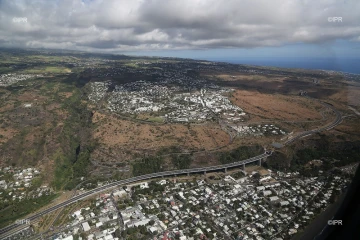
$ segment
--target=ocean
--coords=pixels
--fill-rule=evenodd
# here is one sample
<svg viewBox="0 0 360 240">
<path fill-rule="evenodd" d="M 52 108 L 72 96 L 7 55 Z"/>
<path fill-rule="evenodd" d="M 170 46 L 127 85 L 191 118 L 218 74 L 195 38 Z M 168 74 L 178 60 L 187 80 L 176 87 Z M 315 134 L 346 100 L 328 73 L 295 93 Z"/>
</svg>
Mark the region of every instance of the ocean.
<svg viewBox="0 0 360 240">
<path fill-rule="evenodd" d="M 225 62 L 237 64 L 242 64 L 262 66 L 268 66 L 288 68 L 318 69 L 326 70 L 330 70 L 351 73 L 360 74 L 360 59 L 353 59 L 331 58 L 332 59 L 324 58 L 269 58 L 240 58 L 211 58 L 205 59 L 211 61 Z"/>
</svg>

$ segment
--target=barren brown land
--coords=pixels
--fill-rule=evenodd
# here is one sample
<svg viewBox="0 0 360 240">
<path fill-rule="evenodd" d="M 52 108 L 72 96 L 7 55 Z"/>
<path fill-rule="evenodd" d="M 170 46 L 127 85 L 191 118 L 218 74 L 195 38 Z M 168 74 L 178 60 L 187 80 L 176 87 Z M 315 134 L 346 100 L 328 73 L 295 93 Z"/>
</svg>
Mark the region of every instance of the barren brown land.
<svg viewBox="0 0 360 240">
<path fill-rule="evenodd" d="M 319 103 L 317 99 L 333 105 L 345 117 L 339 126 L 323 134 L 338 141 L 354 141 L 359 140 L 360 85 L 358 81 L 346 79 L 342 74 L 316 71 L 216 64 L 206 62 L 167 60 L 135 60 L 139 63 L 122 59 L 110 62 L 92 58 L 75 57 L 70 60 L 78 62 L 68 72 L 61 61 L 58 68 L 47 66 L 46 58 L 55 66 L 58 60 L 48 56 L 31 58 L 24 56 L 20 61 L 30 63 L 27 68 L 19 69 L 17 73 L 28 73 L 36 70 L 36 74 L 44 74 L 39 78 L 33 78 L 4 87 L 0 87 L 0 165 L 5 166 L 35 166 L 43 172 L 42 177 L 43 184 L 51 185 L 56 189 L 63 189 L 69 182 L 68 189 L 76 186 L 87 173 L 109 177 L 116 173 L 123 177 L 132 176 L 135 163 L 149 156 L 162 156 L 164 160 L 160 170 L 189 167 L 208 166 L 221 163 L 220 155 L 243 146 L 252 147 L 256 146 L 269 147 L 274 142 L 282 142 L 288 135 L 236 135 L 234 130 L 230 130 L 232 125 L 251 126 L 262 124 L 273 124 L 287 132 L 293 134 L 323 126 L 332 122 L 336 115 Z M 206 121 L 193 123 L 178 123 L 166 121 L 155 113 L 144 112 L 137 114 L 135 118 L 105 110 L 109 94 L 117 86 L 142 80 L 156 83 L 162 71 L 173 76 L 174 80 L 183 79 L 190 79 L 191 87 L 187 86 L 179 93 L 200 93 L 200 89 L 211 84 L 234 91 L 225 94 L 233 104 L 244 110 L 245 114 L 240 122 L 226 124 L 225 120 L 219 122 L 219 116 L 214 115 Z M 110 81 L 109 89 L 105 90 L 103 98 L 95 102 L 89 100 L 90 83 Z M 178 158 L 182 153 L 190 157 L 190 161 L 181 166 L 177 165 Z M 303 138 L 297 145 L 306 147 L 306 141 L 315 137 Z M 171 82 L 169 87 L 184 87 L 178 82 Z M 16 62 L 19 60 L 8 55 L 2 58 Z M 305 96 L 300 96 L 300 92 L 305 92 Z M 148 62 L 142 66 L 141 61 Z M 47 69 L 43 73 L 39 69 Z"/>
<path fill-rule="evenodd" d="M 125 157 L 128 152 L 154 152 L 162 148 L 167 147 L 178 146 L 186 151 L 207 150 L 215 149 L 229 144 L 229 135 L 221 129 L 220 126 L 214 123 L 206 123 L 201 125 L 195 124 L 196 125 L 174 124 L 153 124 L 140 123 L 129 120 L 122 120 L 113 115 L 95 112 L 93 116 L 93 121 L 97 126 L 93 133 L 93 137 L 98 140 L 101 146 L 107 149 L 111 149 L 118 154 L 122 153 Z"/>
<path fill-rule="evenodd" d="M 322 105 L 315 101 L 305 98 L 297 96 L 288 96 L 277 94 L 271 94 L 261 93 L 257 91 L 239 90 L 235 90 L 231 99 L 233 103 L 244 109 L 244 110 L 252 116 L 261 118 L 266 119 L 288 121 L 303 121 L 318 120 L 323 119 L 319 111 L 323 108 Z"/>
</svg>

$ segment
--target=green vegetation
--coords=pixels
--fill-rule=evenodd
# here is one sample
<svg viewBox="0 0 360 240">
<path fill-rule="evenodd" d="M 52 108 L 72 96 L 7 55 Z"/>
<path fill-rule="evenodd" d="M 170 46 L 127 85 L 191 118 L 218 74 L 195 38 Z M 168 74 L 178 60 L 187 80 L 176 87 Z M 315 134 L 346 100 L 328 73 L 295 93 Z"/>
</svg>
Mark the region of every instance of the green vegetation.
<svg viewBox="0 0 360 240">
<path fill-rule="evenodd" d="M 25 73 L 37 74 L 50 73 L 55 73 L 59 74 L 63 73 L 67 73 L 71 72 L 71 70 L 67 68 L 59 66 L 47 66 L 43 67 L 36 67 L 31 69 L 27 69 L 26 68 Z"/>
<path fill-rule="evenodd" d="M 164 121 L 164 119 L 160 117 L 151 117 L 146 120 L 152 122 L 163 123 Z"/>
<path fill-rule="evenodd" d="M 247 159 L 263 153 L 263 149 L 260 145 L 256 145 L 254 146 L 241 146 L 238 148 L 228 152 L 222 152 L 219 159 L 222 164 L 225 164 L 239 161 Z"/>
<path fill-rule="evenodd" d="M 236 179 L 240 178 L 245 177 L 245 174 L 243 172 L 239 171 L 240 172 L 237 172 L 233 174 L 231 174 L 232 177 Z"/>
<path fill-rule="evenodd" d="M 339 167 L 343 166 L 359 161 L 360 157 L 360 153 L 358 147 L 358 143 L 348 142 L 344 142 L 340 148 L 335 149 L 329 149 L 329 146 L 322 148 L 307 148 L 298 150 L 292 160 L 290 169 L 293 171 L 299 171 L 302 175 L 307 176 L 311 176 L 317 173 L 318 170 L 324 170 L 326 171 L 331 169 L 334 167 Z M 308 162 L 315 159 L 321 159 L 323 163 L 319 166 L 312 166 L 304 167 Z"/>
<path fill-rule="evenodd" d="M 148 188 L 141 189 L 138 185 L 135 189 L 135 194 L 132 195 L 133 198 L 137 198 L 137 196 L 142 195 L 154 195 L 154 193 L 160 193 L 165 191 L 165 186 L 163 185 L 157 184 L 156 181 L 152 181 L 148 183 Z M 132 199 L 135 201 L 138 199 Z"/>
<path fill-rule="evenodd" d="M 13 72 L 13 69 L 9 67 L 1 67 L 0 65 L 0 74 L 3 74 Z"/>
<path fill-rule="evenodd" d="M 87 169 L 90 163 L 90 154 L 95 144 L 91 139 L 90 131 L 91 127 L 91 112 L 87 109 L 85 104 L 81 102 L 82 93 L 78 90 L 76 90 L 73 95 L 65 100 L 63 106 L 64 109 L 69 112 L 69 116 L 65 121 L 63 130 L 60 136 L 61 150 L 57 152 L 54 157 L 55 161 L 55 177 L 52 185 L 57 189 L 73 189 L 80 181 L 80 177 L 87 176 Z"/>
<path fill-rule="evenodd" d="M 127 228 L 125 231 L 121 232 L 121 236 L 125 239 L 132 240 L 143 240 L 151 238 L 151 234 L 147 230 L 145 226 L 141 226 L 137 227 Z"/>
<path fill-rule="evenodd" d="M 289 157 L 280 152 L 275 152 L 268 159 L 264 166 L 278 170 L 284 170 L 299 171 L 302 175 L 309 176 L 316 174 L 318 170 L 329 170 L 335 167 L 340 167 L 359 161 L 360 157 L 359 147 L 360 141 L 351 142 L 347 141 L 337 142 L 332 142 L 324 135 L 319 134 L 320 137 L 312 147 L 308 147 L 296 150 L 293 156 Z M 316 159 L 323 161 L 319 166 L 308 165 L 309 162 Z"/>
<path fill-rule="evenodd" d="M 139 66 L 135 63 L 127 63 L 123 65 L 126 66 L 135 68 L 139 68 Z"/>
<path fill-rule="evenodd" d="M 172 156 L 172 162 L 174 166 L 178 169 L 185 169 L 189 168 L 192 161 L 192 159 L 190 155 L 188 154 L 184 154 L 180 155 L 176 155 Z"/>
<path fill-rule="evenodd" d="M 175 153 L 180 153 L 181 151 L 181 149 L 177 146 L 170 146 L 168 147 L 162 147 L 159 151 L 158 149 L 157 155 L 161 155 Z"/>
<path fill-rule="evenodd" d="M 133 163 L 133 175 L 136 176 L 153 173 L 162 171 L 164 161 L 163 158 L 156 156 L 149 156 L 151 157 L 146 157 L 137 162 Z"/>
<path fill-rule="evenodd" d="M 13 204 L 4 209 L 0 211 L 0 227 L 3 227 L 14 221 L 23 217 L 48 204 L 54 199 L 58 196 L 55 194 L 51 194 L 53 195 L 44 195 L 38 198 L 34 199 L 28 199 L 23 201 L 17 202 L 17 201 L 13 203 Z"/>
</svg>

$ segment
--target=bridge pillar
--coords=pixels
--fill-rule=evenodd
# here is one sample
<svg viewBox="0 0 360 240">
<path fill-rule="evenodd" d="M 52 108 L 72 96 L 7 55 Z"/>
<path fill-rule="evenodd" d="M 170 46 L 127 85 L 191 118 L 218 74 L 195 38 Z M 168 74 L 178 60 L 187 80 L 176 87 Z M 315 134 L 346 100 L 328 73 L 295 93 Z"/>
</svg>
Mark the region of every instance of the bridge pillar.
<svg viewBox="0 0 360 240">
<path fill-rule="evenodd" d="M 204 175 L 206 175 L 206 171 L 204 171 Z"/>
<path fill-rule="evenodd" d="M 243 166 L 243 170 L 245 171 L 245 164 L 241 165 Z"/>
<path fill-rule="evenodd" d="M 224 169 L 225 173 L 227 173 L 227 168 Z"/>
<path fill-rule="evenodd" d="M 260 167 L 262 163 L 261 164 L 262 159 L 259 159 L 259 162 L 258 163 Z"/>
<path fill-rule="evenodd" d="M 190 173 L 188 171 L 187 176 L 190 176 Z"/>
</svg>

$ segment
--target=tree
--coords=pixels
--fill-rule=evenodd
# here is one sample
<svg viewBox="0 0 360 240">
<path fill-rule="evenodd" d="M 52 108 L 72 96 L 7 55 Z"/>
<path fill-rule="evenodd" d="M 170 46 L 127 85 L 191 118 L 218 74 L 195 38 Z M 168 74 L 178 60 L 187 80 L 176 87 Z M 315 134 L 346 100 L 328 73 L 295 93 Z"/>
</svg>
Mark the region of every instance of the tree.
<svg viewBox="0 0 360 240">
<path fill-rule="evenodd" d="M 116 229 L 114 233 L 115 237 L 120 238 L 122 237 L 120 229 Z"/>
<path fill-rule="evenodd" d="M 255 173 L 253 176 L 254 179 L 259 180 L 260 178 L 260 174 L 259 173 Z"/>
</svg>

